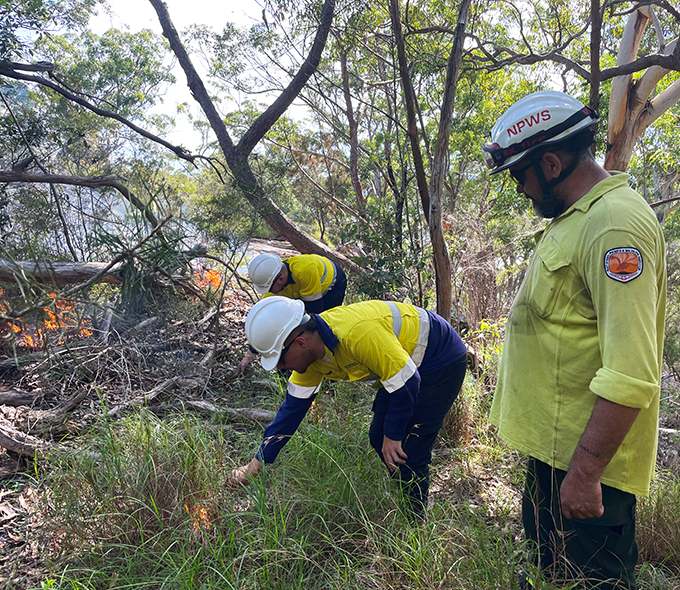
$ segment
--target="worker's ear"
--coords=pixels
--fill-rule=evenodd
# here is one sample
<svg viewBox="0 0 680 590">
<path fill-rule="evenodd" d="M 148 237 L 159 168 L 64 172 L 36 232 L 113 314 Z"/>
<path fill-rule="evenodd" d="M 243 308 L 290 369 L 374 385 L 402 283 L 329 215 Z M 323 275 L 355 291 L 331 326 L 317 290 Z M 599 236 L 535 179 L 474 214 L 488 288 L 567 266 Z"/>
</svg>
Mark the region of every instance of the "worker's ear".
<svg viewBox="0 0 680 590">
<path fill-rule="evenodd" d="M 560 158 L 555 152 L 545 152 L 540 161 L 546 180 L 550 181 L 558 177 L 561 173 L 564 167 Z"/>
</svg>

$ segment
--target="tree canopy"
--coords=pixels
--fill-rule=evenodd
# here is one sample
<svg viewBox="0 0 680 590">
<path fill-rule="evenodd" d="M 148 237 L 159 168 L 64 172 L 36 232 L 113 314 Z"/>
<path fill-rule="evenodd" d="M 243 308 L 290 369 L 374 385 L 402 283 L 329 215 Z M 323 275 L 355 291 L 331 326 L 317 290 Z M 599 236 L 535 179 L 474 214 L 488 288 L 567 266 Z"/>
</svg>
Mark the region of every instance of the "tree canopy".
<svg viewBox="0 0 680 590">
<path fill-rule="evenodd" d="M 97 34 L 87 28 L 88 18 L 99 5 L 92 0 L 22 2 L 1 4 L 0 59 L 2 150 L 0 157 L 2 258 L 105 262 L 116 253 L 102 246 L 133 225 L 136 231 L 151 231 L 170 215 L 185 236 L 185 249 L 198 242 L 216 250 L 248 240 L 251 235 L 282 236 L 301 252 L 322 252 L 354 271 L 360 291 L 374 297 L 395 294 L 474 321 L 501 314 L 532 245 L 529 236 L 538 223 L 506 179 L 491 182 L 481 162 L 480 148 L 496 118 L 513 102 L 530 91 L 551 88 L 567 91 L 600 110 L 610 126 L 601 125 L 598 153 L 608 167 L 628 169 L 636 185 L 663 218 L 673 218 L 678 176 L 677 139 L 680 57 L 680 14 L 669 2 L 569 2 L 565 4 L 474 1 L 456 6 L 418 2 L 380 4 L 334 0 L 296 4 L 272 1 L 265 6 L 261 22 L 242 28 L 216 16 L 215 28 L 193 26 L 179 32 L 172 22 L 172 8 L 152 0 L 165 39 L 145 29 L 137 33 L 114 29 Z M 204 116 L 192 122 L 206 140 L 194 151 L 165 139 L 181 112 L 153 110 L 171 84 L 184 84 L 184 77 Z M 175 59 L 183 73 L 170 72 Z"/>
</svg>

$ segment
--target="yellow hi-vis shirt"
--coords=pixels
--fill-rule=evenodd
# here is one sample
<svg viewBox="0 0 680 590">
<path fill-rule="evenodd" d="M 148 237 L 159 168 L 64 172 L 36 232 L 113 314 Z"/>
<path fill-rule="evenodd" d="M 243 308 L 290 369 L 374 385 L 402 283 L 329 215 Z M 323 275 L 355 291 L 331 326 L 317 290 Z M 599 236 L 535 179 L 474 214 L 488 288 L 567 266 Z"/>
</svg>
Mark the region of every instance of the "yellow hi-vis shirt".
<svg viewBox="0 0 680 590">
<path fill-rule="evenodd" d="M 394 302 L 367 301 L 347 306 L 337 307 L 323 312 L 320 316 L 330 328 L 339 341 L 332 352 L 326 345 L 326 355 L 323 359 L 316 361 L 303 373 L 293 372 L 289 380 L 288 393 L 294 397 L 305 399 L 317 392 L 324 378 L 331 380 L 368 381 L 380 385 L 391 393 L 402 387 L 414 375 L 424 356 L 427 348 L 430 324 L 426 311 L 408 304 Z"/>
<path fill-rule="evenodd" d="M 599 183 L 560 216 L 551 221 L 537 237 L 537 247 L 509 315 L 498 381 L 491 413 L 491 422 L 499 427 L 499 436 L 511 447 L 565 471 L 599 396 L 620 405 L 642 409 L 601 479 L 603 483 L 634 494 L 647 495 L 655 463 L 666 292 L 665 246 L 658 220 L 640 195 L 627 186 L 628 175 L 617 173 Z"/>
<path fill-rule="evenodd" d="M 312 254 L 294 256 L 283 260 L 289 267 L 289 275 L 288 284 L 279 292 L 275 295 L 306 301 L 315 301 L 321 299 L 334 284 L 336 276 L 334 264 L 328 258 Z M 273 293 L 266 293 L 265 297 L 274 295 Z"/>
</svg>

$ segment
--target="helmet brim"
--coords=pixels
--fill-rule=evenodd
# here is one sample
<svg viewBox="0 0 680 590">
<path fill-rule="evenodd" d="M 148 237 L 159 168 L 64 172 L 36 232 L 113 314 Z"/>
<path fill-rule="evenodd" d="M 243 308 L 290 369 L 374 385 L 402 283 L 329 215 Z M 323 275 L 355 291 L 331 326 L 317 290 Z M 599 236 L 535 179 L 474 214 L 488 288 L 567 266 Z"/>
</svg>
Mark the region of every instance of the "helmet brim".
<svg viewBox="0 0 680 590">
<path fill-rule="evenodd" d="M 271 283 L 268 287 L 264 287 L 254 284 L 253 285 L 253 289 L 261 295 L 263 295 L 270 291 L 271 285 Z"/>
<path fill-rule="evenodd" d="M 272 356 L 265 357 L 261 355 L 260 361 L 263 368 L 268 372 L 274 370 L 277 366 L 281 355 L 281 351 L 278 351 L 278 353 Z"/>
</svg>

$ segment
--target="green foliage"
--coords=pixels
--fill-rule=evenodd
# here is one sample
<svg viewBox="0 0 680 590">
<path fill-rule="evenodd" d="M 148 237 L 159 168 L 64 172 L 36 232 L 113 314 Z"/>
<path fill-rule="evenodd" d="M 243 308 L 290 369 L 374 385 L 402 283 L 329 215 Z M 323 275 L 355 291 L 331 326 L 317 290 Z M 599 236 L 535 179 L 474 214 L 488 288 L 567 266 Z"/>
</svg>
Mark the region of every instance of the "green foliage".
<svg viewBox="0 0 680 590">
<path fill-rule="evenodd" d="M 677 213 L 668 220 L 665 229 L 667 240 L 667 256 L 668 278 L 666 318 L 663 357 L 665 363 L 676 379 L 680 378 L 680 239 L 674 235 L 677 230 L 676 220 L 678 217 Z"/>
<path fill-rule="evenodd" d="M 499 497 L 482 495 L 468 503 L 438 502 L 428 522 L 414 526 L 401 513 L 398 490 L 388 477 L 376 476 L 383 470 L 375 454 L 367 448 L 366 433 L 371 391 L 337 384 L 331 396 L 321 395 L 303 427 L 287 446 L 277 464 L 245 490 L 223 488 L 228 469 L 247 452 L 238 432 L 211 428 L 186 416 L 164 422 L 143 411 L 116 425 L 108 425 L 93 439 L 88 453 L 64 463 L 51 482 L 49 532 L 61 548 L 54 561 L 53 573 L 42 587 L 123 588 L 130 584 L 146 587 L 201 588 L 364 588 L 369 580 L 378 588 L 410 587 L 471 589 L 482 587 L 514 588 L 514 576 L 523 554 L 523 547 L 515 541 L 512 521 L 501 515 Z M 500 515 L 498 521 L 488 520 L 489 509 Z M 473 506 L 479 500 L 490 505 Z"/>
<path fill-rule="evenodd" d="M 66 27 L 84 27 L 100 0 L 0 0 L 0 60 L 30 59 L 34 54 L 32 43 L 28 41 L 33 35 L 40 39 L 47 35 L 50 29 Z"/>
</svg>

